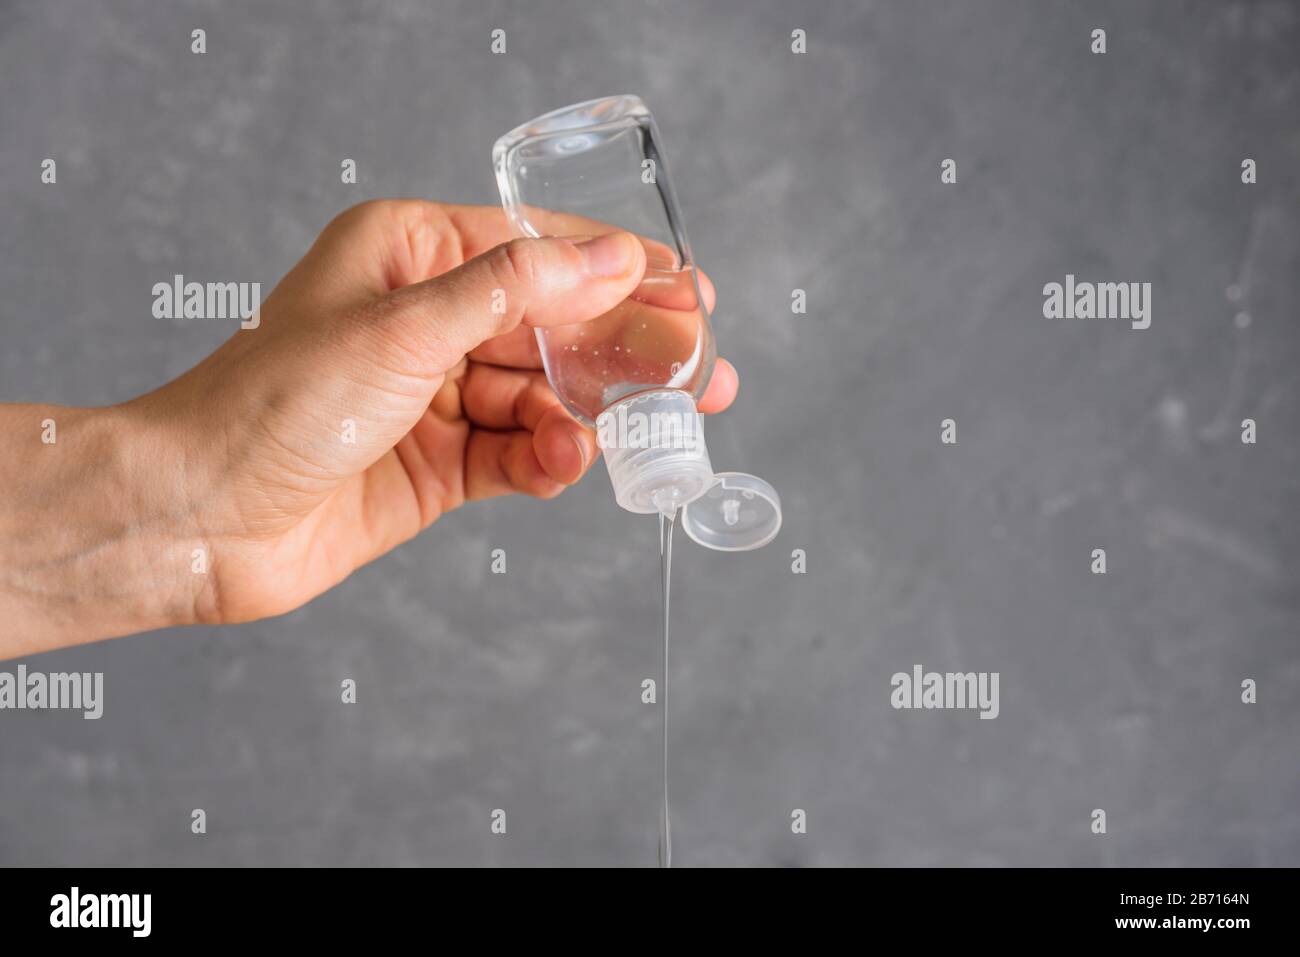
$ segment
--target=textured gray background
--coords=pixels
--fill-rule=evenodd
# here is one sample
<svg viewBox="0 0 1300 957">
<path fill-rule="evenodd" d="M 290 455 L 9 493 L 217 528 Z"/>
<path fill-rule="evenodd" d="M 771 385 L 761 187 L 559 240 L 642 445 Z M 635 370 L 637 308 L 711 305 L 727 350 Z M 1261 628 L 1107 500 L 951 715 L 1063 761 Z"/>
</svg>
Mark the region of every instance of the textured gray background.
<svg viewBox="0 0 1300 957">
<path fill-rule="evenodd" d="M 151 284 L 171 276 L 275 282 L 337 210 L 365 198 L 400 194 L 496 203 L 488 152 L 497 135 L 541 111 L 602 94 L 639 92 L 658 115 L 697 256 L 719 285 L 718 342 L 743 375 L 738 406 L 709 426 L 714 463 L 764 474 L 784 494 L 785 529 L 772 547 L 738 557 L 679 547 L 672 679 L 676 860 L 680 865 L 1300 864 L 1300 591 L 1297 294 L 1300 290 L 1300 8 L 1291 3 L 511 3 L 73 3 L 0 1 L 0 400 L 102 405 L 127 399 L 188 368 L 231 331 L 220 324 L 161 325 L 150 317 Z M 657 672 L 656 527 L 617 509 L 600 470 L 557 502 L 501 501 L 466 508 L 291 616 L 246 626 L 153 633 L 36 658 L 33 668 L 106 672 L 106 717 L 94 723 L 68 713 L 0 713 L 0 862 L 11 864 L 653 864 L 657 813 L 657 712 L 639 701 L 639 680 Z M 1154 327 L 1044 320 L 1041 287 L 1069 271 L 1085 279 L 1154 283 Z M 912 667 L 1001 672 L 1001 716 L 891 710 L 889 676 Z M 1108 548 L 1110 574 L 1089 574 L 1090 549 Z M 790 835 L 790 808 L 808 809 L 810 833 Z M 809 290 L 809 315 L 790 315 L 791 288 Z M 1260 680 L 1259 704 L 1239 703 L 1241 678 Z M 58 186 L 38 182 L 43 157 L 59 159 Z M 1091 808 L 1109 811 L 1109 835 L 1089 834 Z M 508 809 L 509 835 L 488 833 L 492 808 Z M 940 446 L 939 422 L 958 419 L 958 446 Z M 1109 30 L 1109 54 L 1088 52 L 1092 27 Z M 341 158 L 359 161 L 360 184 L 339 183 Z M 1259 185 L 1239 183 L 1243 156 L 1259 161 Z M 508 550 L 509 574 L 488 574 L 492 548 Z M 360 703 L 339 704 L 342 678 L 358 679 Z M 1244 416 L 1259 419 L 1259 444 L 1238 441 Z M 508 30 L 508 55 L 489 54 L 492 28 Z M 189 834 L 193 807 L 207 809 L 209 834 Z M 792 28 L 808 30 L 809 53 L 789 54 Z M 207 55 L 189 53 L 191 28 L 208 30 Z M 958 185 L 939 184 L 943 158 L 958 160 Z M 808 575 L 790 574 L 791 549 L 807 549 Z"/>
</svg>

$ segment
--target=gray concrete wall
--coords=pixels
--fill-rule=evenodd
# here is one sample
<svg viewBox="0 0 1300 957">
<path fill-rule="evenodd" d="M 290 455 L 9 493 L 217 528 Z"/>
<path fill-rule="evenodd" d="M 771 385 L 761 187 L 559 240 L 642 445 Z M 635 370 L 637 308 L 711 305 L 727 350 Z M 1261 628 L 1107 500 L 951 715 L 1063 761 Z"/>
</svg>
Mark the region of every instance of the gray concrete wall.
<svg viewBox="0 0 1300 957">
<path fill-rule="evenodd" d="M 160 325 L 150 317 L 151 285 L 176 273 L 274 283 L 337 210 L 368 197 L 407 195 L 496 203 L 488 155 L 495 136 L 541 111 L 610 92 L 639 92 L 658 115 L 696 254 L 721 290 L 715 331 L 743 378 L 738 405 L 708 427 L 715 465 L 758 471 L 783 492 L 786 527 L 771 547 L 732 557 L 681 544 L 676 567 L 672 774 L 679 865 L 1300 865 L 1300 525 L 1297 294 L 1300 290 L 1300 9 L 1293 3 L 574 3 L 0 2 L 0 400 L 100 404 L 125 400 L 187 369 L 230 333 L 222 324 Z M 556 502 L 498 501 L 465 508 L 294 614 L 257 624 L 147 634 L 33 659 L 32 668 L 106 672 L 106 716 L 0 712 L 0 864 L 654 864 L 657 821 L 658 713 L 640 702 L 640 680 L 658 671 L 656 527 L 616 509 L 601 470 Z M 1153 283 L 1153 326 L 1044 319 L 1042 287 L 1065 278 Z M 892 709 L 889 677 L 912 668 L 1000 673 L 1000 715 Z M 60 159 L 57 187 L 38 180 L 45 156 Z M 358 160 L 360 183 L 340 184 L 341 158 Z M 491 809 L 508 809 L 509 834 L 490 834 Z M 808 834 L 790 834 L 791 808 L 807 810 Z M 1091 809 L 1108 811 L 1108 834 L 1089 833 Z M 808 315 L 790 314 L 793 288 L 808 290 Z M 1089 572 L 1093 548 L 1108 550 L 1108 575 Z M 355 707 L 338 702 L 345 677 L 360 684 Z M 1240 443 L 1242 418 L 1258 420 L 1258 444 Z M 940 444 L 940 421 L 957 419 L 957 445 Z M 1088 51 L 1093 27 L 1108 30 L 1105 56 Z M 508 54 L 490 54 L 489 32 L 507 30 Z M 507 549 L 508 574 L 488 573 L 495 547 Z M 1259 183 L 1240 183 L 1242 158 L 1257 160 Z M 190 834 L 191 809 L 207 811 L 208 834 Z M 1240 702 L 1242 679 L 1259 681 L 1258 704 Z M 207 29 L 208 53 L 189 53 L 194 27 Z M 793 28 L 808 31 L 808 53 L 789 52 Z M 940 183 L 940 161 L 952 157 L 959 182 Z M 793 549 L 807 551 L 807 574 L 791 574 Z"/>
</svg>

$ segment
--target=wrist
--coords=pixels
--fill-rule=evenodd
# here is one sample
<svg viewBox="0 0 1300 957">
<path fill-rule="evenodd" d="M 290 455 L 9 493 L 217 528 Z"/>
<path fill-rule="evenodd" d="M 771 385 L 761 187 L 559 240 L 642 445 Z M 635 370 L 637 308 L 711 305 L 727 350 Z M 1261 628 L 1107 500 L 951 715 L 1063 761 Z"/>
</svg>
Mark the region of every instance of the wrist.
<svg viewBox="0 0 1300 957">
<path fill-rule="evenodd" d="M 186 490 L 184 450 L 131 405 L 99 409 L 81 409 L 47 406 L 8 406 L 0 409 L 12 456 L 1 468 L 8 495 L 0 510 L 0 608 L 7 620 L 0 658 L 169 626 L 210 620 L 212 601 L 208 547 Z"/>
</svg>

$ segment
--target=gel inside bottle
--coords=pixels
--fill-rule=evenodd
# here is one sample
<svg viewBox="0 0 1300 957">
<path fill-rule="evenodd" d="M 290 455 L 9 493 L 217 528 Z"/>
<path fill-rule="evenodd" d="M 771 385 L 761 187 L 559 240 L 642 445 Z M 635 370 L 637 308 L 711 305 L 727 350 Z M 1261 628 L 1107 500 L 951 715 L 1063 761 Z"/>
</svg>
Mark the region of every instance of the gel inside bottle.
<svg viewBox="0 0 1300 957">
<path fill-rule="evenodd" d="M 659 130 L 644 103 L 636 96 L 617 96 L 581 103 L 545 114 L 503 136 L 494 146 L 493 161 L 502 202 L 517 236 L 596 236 L 622 229 L 637 235 L 645 248 L 647 264 L 644 279 L 630 297 L 596 320 L 536 330 L 544 366 L 552 387 L 567 409 L 596 432 L 618 503 L 628 511 L 672 515 L 682 508 L 681 524 L 695 541 L 720 550 L 747 550 L 768 543 L 780 529 L 780 502 L 771 486 L 754 476 L 712 471 L 696 404 L 712 376 L 716 350 L 695 267 L 664 157 Z"/>
</svg>

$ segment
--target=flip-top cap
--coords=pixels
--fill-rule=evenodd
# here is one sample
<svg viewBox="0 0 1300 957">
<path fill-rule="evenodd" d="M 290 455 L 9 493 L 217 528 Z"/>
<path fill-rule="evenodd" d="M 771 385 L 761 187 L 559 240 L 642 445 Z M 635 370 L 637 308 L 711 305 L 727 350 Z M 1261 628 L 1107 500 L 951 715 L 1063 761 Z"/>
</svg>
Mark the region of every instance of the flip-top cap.
<svg viewBox="0 0 1300 957">
<path fill-rule="evenodd" d="M 681 525 L 689 537 L 702 546 L 723 551 L 744 551 L 762 547 L 774 539 L 783 523 L 779 495 L 771 485 L 759 477 L 739 472 L 723 472 L 715 474 L 713 483 L 705 493 L 688 504 L 682 510 Z"/>
<path fill-rule="evenodd" d="M 680 523 L 690 538 L 702 546 L 721 551 L 746 551 L 764 546 L 778 534 L 782 521 L 779 496 L 772 486 L 757 476 L 736 472 L 713 473 L 703 436 L 702 420 L 691 395 L 679 390 L 657 390 L 631 396 L 613 405 L 598 417 L 597 435 L 619 506 L 636 513 L 680 514 Z"/>
</svg>

